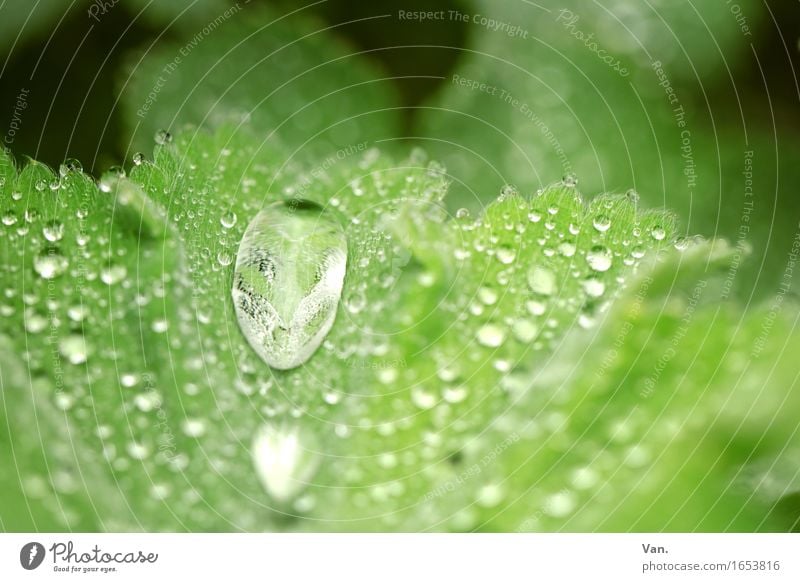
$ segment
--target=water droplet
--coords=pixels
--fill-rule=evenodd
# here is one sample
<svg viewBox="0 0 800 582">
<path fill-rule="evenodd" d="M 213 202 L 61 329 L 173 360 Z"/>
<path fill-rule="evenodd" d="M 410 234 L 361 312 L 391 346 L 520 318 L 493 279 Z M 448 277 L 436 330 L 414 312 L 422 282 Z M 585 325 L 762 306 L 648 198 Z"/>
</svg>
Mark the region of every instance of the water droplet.
<svg viewBox="0 0 800 582">
<path fill-rule="evenodd" d="M 588 467 L 581 467 L 574 471 L 571 478 L 571 485 L 577 489 L 585 490 L 590 489 L 598 483 L 599 479 L 599 475 L 592 469 Z"/>
<path fill-rule="evenodd" d="M 604 272 L 609 270 L 612 264 L 612 254 L 610 250 L 600 245 L 595 246 L 587 253 L 586 258 L 587 262 L 592 270 L 600 272 Z"/>
<path fill-rule="evenodd" d="M 44 317 L 35 313 L 30 313 L 26 312 L 25 319 L 25 328 L 28 333 L 38 333 L 44 330 L 47 326 L 48 320 Z"/>
<path fill-rule="evenodd" d="M 167 131 L 162 129 L 157 132 L 154 137 L 156 144 L 161 145 L 165 145 L 171 143 L 173 138 L 171 133 Z"/>
<path fill-rule="evenodd" d="M 611 226 L 611 221 L 606 215 L 601 215 L 594 218 L 593 223 L 594 228 L 599 232 L 607 232 Z"/>
<path fill-rule="evenodd" d="M 70 158 L 70 159 L 65 160 L 65 162 L 59 166 L 59 175 L 62 177 L 66 177 L 71 173 L 75 173 L 82 172 L 83 168 L 79 160 Z"/>
<path fill-rule="evenodd" d="M 138 152 L 133 155 L 132 160 L 134 164 L 134 165 L 139 166 L 143 164 L 145 160 L 146 159 L 144 154 L 140 152 Z"/>
<path fill-rule="evenodd" d="M 551 270 L 538 266 L 533 266 L 528 273 L 528 284 L 533 292 L 542 295 L 549 296 L 555 293 L 556 289 L 556 276 Z"/>
<path fill-rule="evenodd" d="M 33 266 L 36 273 L 44 279 L 52 279 L 64 273 L 68 266 L 68 261 L 66 257 L 62 255 L 53 247 L 44 251 L 35 258 Z"/>
<path fill-rule="evenodd" d="M 518 193 L 516 188 L 512 185 L 507 184 L 502 186 L 499 198 L 500 202 L 510 197 L 516 196 Z"/>
<path fill-rule="evenodd" d="M 224 251 L 220 251 L 217 255 L 217 262 L 222 266 L 228 266 L 232 263 L 232 259 L 231 255 Z"/>
<path fill-rule="evenodd" d="M 415 406 L 421 409 L 425 410 L 433 408 L 437 403 L 437 399 L 434 394 L 419 387 L 417 387 L 411 390 L 411 399 Z"/>
<path fill-rule="evenodd" d="M 562 182 L 564 186 L 572 188 L 576 187 L 578 183 L 578 177 L 573 173 L 568 173 L 563 177 Z"/>
<path fill-rule="evenodd" d="M 666 231 L 662 227 L 658 226 L 651 229 L 651 235 L 654 240 L 660 241 L 666 239 Z"/>
<path fill-rule="evenodd" d="M 225 213 L 220 217 L 220 222 L 223 227 L 227 229 L 232 228 L 236 224 L 237 220 L 237 215 L 234 211 L 229 211 Z"/>
<path fill-rule="evenodd" d="M 498 296 L 497 292 L 493 289 L 485 286 L 478 289 L 477 294 L 478 299 L 485 305 L 493 305 L 497 302 Z"/>
<path fill-rule="evenodd" d="M 17 223 L 17 217 L 13 212 L 9 212 L 2 216 L 2 223 L 7 226 L 11 226 Z"/>
<path fill-rule="evenodd" d="M 564 491 L 552 495 L 546 499 L 544 506 L 546 513 L 554 517 L 564 517 L 573 512 L 577 504 L 577 500 L 574 494 L 568 491 Z"/>
<path fill-rule="evenodd" d="M 559 245 L 558 249 L 560 254 L 565 257 L 573 257 L 576 251 L 576 247 L 575 244 L 568 242 L 564 242 Z"/>
<path fill-rule="evenodd" d="M 466 208 L 459 208 L 456 213 L 456 218 L 463 220 L 467 219 L 470 217 L 470 213 L 468 209 Z"/>
<path fill-rule="evenodd" d="M 546 309 L 546 305 L 540 301 L 532 300 L 526 301 L 526 307 L 529 313 L 535 316 L 539 316 L 545 313 Z"/>
<path fill-rule="evenodd" d="M 486 508 L 496 507 L 503 499 L 504 495 L 502 487 L 496 484 L 487 484 L 478 491 L 477 499 L 476 500 L 479 505 Z"/>
<path fill-rule="evenodd" d="M 200 438 L 205 434 L 206 426 L 203 420 L 199 419 L 190 419 L 188 418 L 183 421 L 182 426 L 183 433 L 190 438 Z"/>
<path fill-rule="evenodd" d="M 275 204 L 258 213 L 248 226 L 240 245 L 236 262 L 232 294 L 240 328 L 252 347 L 267 364 L 278 369 L 289 369 L 301 365 L 313 355 L 332 326 L 342 292 L 347 256 L 347 243 L 343 230 L 321 207 L 308 201 Z"/>
<path fill-rule="evenodd" d="M 599 297 L 603 295 L 605 291 L 605 283 L 593 277 L 590 277 L 583 281 L 584 290 L 588 296 L 595 298 Z"/>
<path fill-rule="evenodd" d="M 496 256 L 499 261 L 503 264 L 507 265 L 513 263 L 516 256 L 516 252 L 512 248 L 508 247 L 499 247 L 496 252 Z"/>
<path fill-rule="evenodd" d="M 101 272 L 100 277 L 101 281 L 107 285 L 113 285 L 119 282 L 126 277 L 127 273 L 126 267 L 120 265 L 104 268 Z"/>
<path fill-rule="evenodd" d="M 47 240 L 50 242 L 56 242 L 60 241 L 63 237 L 64 227 L 63 223 L 54 220 L 49 222 L 44 226 L 42 231 L 45 238 Z"/>
<path fill-rule="evenodd" d="M 299 429 L 288 427 L 277 428 L 264 424 L 256 432 L 252 445 L 252 456 L 257 475 L 268 494 L 278 502 L 288 502 L 304 489 L 315 472 L 319 463 L 319 457 L 305 448 Z"/>
<path fill-rule="evenodd" d="M 512 333 L 518 340 L 524 343 L 530 343 L 537 337 L 539 330 L 538 326 L 529 319 L 522 318 L 515 321 L 512 327 Z"/>
<path fill-rule="evenodd" d="M 505 341 L 506 333 L 504 329 L 494 324 L 486 324 L 479 329 L 476 335 L 476 338 L 479 343 L 484 346 L 494 348 L 499 347 Z"/>
<path fill-rule="evenodd" d="M 82 335 L 73 334 L 62 338 L 59 344 L 59 349 L 61 353 L 70 363 L 75 365 L 85 363 L 88 358 L 88 348 L 85 339 Z"/>
</svg>

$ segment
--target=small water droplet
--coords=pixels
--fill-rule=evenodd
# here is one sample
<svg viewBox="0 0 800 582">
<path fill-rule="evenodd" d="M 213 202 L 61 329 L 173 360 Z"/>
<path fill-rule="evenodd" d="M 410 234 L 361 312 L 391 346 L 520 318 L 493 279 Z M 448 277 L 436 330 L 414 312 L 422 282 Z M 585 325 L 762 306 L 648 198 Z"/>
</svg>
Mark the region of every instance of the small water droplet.
<svg viewBox="0 0 800 582">
<path fill-rule="evenodd" d="M 503 246 L 498 248 L 496 252 L 496 257 L 501 263 L 506 265 L 511 264 L 515 261 L 516 253 L 512 248 Z"/>
<path fill-rule="evenodd" d="M 606 288 L 605 283 L 593 277 L 591 277 L 584 280 L 583 283 L 584 290 L 589 297 L 596 298 L 602 296 L 604 293 Z"/>
<path fill-rule="evenodd" d="M 571 485 L 577 489 L 584 490 L 590 489 L 598 483 L 599 479 L 599 475 L 592 469 L 588 467 L 581 467 L 574 471 L 571 478 Z"/>
<path fill-rule="evenodd" d="M 606 215 L 601 215 L 594 218 L 593 223 L 594 228 L 599 232 L 606 232 L 610 229 L 611 225 L 611 221 Z"/>
<path fill-rule="evenodd" d="M 587 252 L 586 259 L 591 269 L 598 272 L 604 272 L 609 270 L 612 264 L 612 254 L 610 250 L 605 247 L 600 245 L 596 245 Z"/>
<path fill-rule="evenodd" d="M 576 187 L 578 183 L 578 178 L 576 174 L 572 173 L 568 173 L 563 177 L 562 182 L 564 186 L 572 188 Z"/>
<path fill-rule="evenodd" d="M 206 430 L 205 422 L 201 419 L 194 419 L 188 418 L 183 421 L 182 426 L 183 433 L 190 438 L 200 438 L 205 434 Z"/>
<path fill-rule="evenodd" d="M 33 266 L 36 273 L 44 279 L 52 279 L 64 273 L 68 266 L 68 261 L 66 257 L 62 255 L 53 247 L 44 251 L 35 257 Z"/>
<path fill-rule="evenodd" d="M 224 251 L 220 251 L 217 255 L 217 262 L 222 266 L 228 266 L 233 262 L 232 256 L 228 253 Z"/>
<path fill-rule="evenodd" d="M 319 457 L 307 449 L 305 441 L 297 427 L 274 427 L 264 424 L 255 432 L 251 452 L 257 475 L 268 494 L 276 501 L 283 503 L 291 500 L 306 487 L 316 471 L 319 463 Z"/>
<path fill-rule="evenodd" d="M 62 178 L 67 176 L 71 173 L 75 173 L 82 172 L 83 168 L 79 160 L 70 158 L 70 159 L 65 160 L 65 162 L 59 166 L 59 174 Z M 58 189 L 58 184 L 56 181 L 56 188 L 53 189 Z"/>
<path fill-rule="evenodd" d="M 64 224 L 58 221 L 50 221 L 44 226 L 42 231 L 45 238 L 47 240 L 50 242 L 56 242 L 60 241 L 63 237 L 64 229 Z"/>
<path fill-rule="evenodd" d="M 236 213 L 232 211 L 228 211 L 223 214 L 220 218 L 220 222 L 223 227 L 227 229 L 232 228 L 236 223 L 238 218 Z"/>
<path fill-rule="evenodd" d="M 517 195 L 517 189 L 513 185 L 505 184 L 501 189 L 499 200 L 502 201 L 506 199 Z"/>
<path fill-rule="evenodd" d="M 476 500 L 479 505 L 486 508 L 496 507 L 503 500 L 504 494 L 502 487 L 496 484 L 487 484 L 478 491 L 477 500 Z"/>
<path fill-rule="evenodd" d="M 505 330 L 499 326 L 494 324 L 486 324 L 479 329 L 476 335 L 477 342 L 484 346 L 494 348 L 501 346 L 505 340 L 506 334 Z"/>
<path fill-rule="evenodd" d="M 651 231 L 651 235 L 654 240 L 661 241 L 666 238 L 666 230 L 661 227 L 656 225 Z"/>
<path fill-rule="evenodd" d="M 576 496 L 571 492 L 567 491 L 563 491 L 550 496 L 545 500 L 544 507 L 546 513 L 554 517 L 564 517 L 573 512 L 577 504 Z"/>
<path fill-rule="evenodd" d="M 533 292 L 542 295 L 549 296 L 555 293 L 557 286 L 555 274 L 551 270 L 538 266 L 534 266 L 529 270 L 528 277 L 528 284 Z"/>
<path fill-rule="evenodd" d="M 145 161 L 145 156 L 142 152 L 138 152 L 133 155 L 132 160 L 134 164 L 134 165 L 138 166 L 142 165 Z"/>
<path fill-rule="evenodd" d="M 277 203 L 258 213 L 248 226 L 240 245 L 236 262 L 232 294 L 240 328 L 252 347 L 267 364 L 278 369 L 289 369 L 301 365 L 313 355 L 332 326 L 342 292 L 347 256 L 347 243 L 343 230 L 320 206 L 309 202 Z"/>
<path fill-rule="evenodd" d="M 154 137 L 156 144 L 161 145 L 165 145 L 171 143 L 173 138 L 171 133 L 167 131 L 162 129 L 157 132 Z"/>
<path fill-rule="evenodd" d="M 85 363 L 88 358 L 88 348 L 85 339 L 82 335 L 72 334 L 61 339 L 59 346 L 59 351 L 70 363 L 75 365 Z"/>
<path fill-rule="evenodd" d="M 107 285 L 113 285 L 119 282 L 125 278 L 127 274 L 127 268 L 118 264 L 117 266 L 111 266 L 102 270 L 100 276 L 101 281 Z"/>
<path fill-rule="evenodd" d="M 485 305 L 493 305 L 497 302 L 498 298 L 497 292 L 493 289 L 485 286 L 478 289 L 477 294 L 478 299 Z"/>
</svg>

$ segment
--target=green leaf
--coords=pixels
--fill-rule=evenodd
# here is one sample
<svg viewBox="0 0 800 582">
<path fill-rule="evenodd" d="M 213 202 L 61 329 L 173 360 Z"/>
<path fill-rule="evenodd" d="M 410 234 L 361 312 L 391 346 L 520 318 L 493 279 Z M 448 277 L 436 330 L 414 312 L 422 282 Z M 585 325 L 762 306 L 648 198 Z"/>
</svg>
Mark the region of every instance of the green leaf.
<svg viewBox="0 0 800 582">
<path fill-rule="evenodd" d="M 438 96 L 424 106 L 416 127 L 431 155 L 445 164 L 454 178 L 451 203 L 472 207 L 489 200 L 507 182 L 528 193 L 573 172 L 587 191 L 624 192 L 633 188 L 648 207 L 667 207 L 680 216 L 687 232 L 735 239 L 746 237 L 767 269 L 754 260 L 743 266 L 740 285 L 748 295 L 754 286 L 772 289 L 796 228 L 790 193 L 785 187 L 798 179 L 796 139 L 765 116 L 762 125 L 743 122 L 768 113 L 774 105 L 732 93 L 730 83 L 743 88 L 751 56 L 748 49 L 768 12 L 756 1 L 721 7 L 712 3 L 683 2 L 635 3 L 624 7 L 602 3 L 567 2 L 555 7 L 525 2 L 473 2 L 468 17 L 474 40 L 458 68 L 446 80 Z M 769 193 L 754 203 L 759 191 Z"/>
<path fill-rule="evenodd" d="M 30 38 L 40 34 L 55 22 L 66 14 L 73 3 L 66 0 L 41 0 L 33 4 L 22 0 L 5 0 L 0 8 L 0 52 L 4 53 L 28 42 Z"/>
<path fill-rule="evenodd" d="M 708 271 L 726 275 L 731 253 L 676 239 L 674 217 L 662 212 L 640 212 L 628 196 L 601 195 L 586 203 L 571 180 L 555 184 L 528 198 L 508 188 L 479 216 L 449 216 L 443 202 L 448 185 L 444 168 L 417 150 L 400 162 L 373 150 L 323 159 L 310 169 L 284 165 L 285 151 L 273 141 L 263 144 L 228 126 L 215 133 L 188 130 L 131 169 L 130 175 L 108 174 L 97 188 L 83 173 L 65 166 L 57 176 L 33 161 L 18 173 L 6 154 L 2 161 L 3 340 L 23 363 L 3 361 L 3 393 L 19 388 L 26 366 L 44 400 L 66 416 L 75 445 L 103 475 L 86 486 L 91 498 L 113 505 L 120 496 L 137 526 L 147 530 L 315 530 L 704 529 L 775 528 L 788 528 L 763 500 L 743 503 L 737 516 L 726 503 L 708 516 L 697 514 L 708 498 L 741 500 L 746 494 L 723 495 L 735 478 L 731 469 L 767 459 L 794 439 L 792 423 L 773 390 L 765 393 L 758 416 L 731 387 L 730 376 L 713 374 L 714 361 L 728 362 L 723 341 L 705 341 L 709 331 L 753 343 L 756 319 L 738 334 L 737 310 L 718 318 L 709 292 L 651 398 L 617 388 L 633 373 L 637 390 L 676 333 L 695 279 Z M 342 224 L 348 243 L 347 274 L 335 325 L 308 363 L 288 371 L 270 370 L 248 344 L 237 323 L 231 298 L 234 257 L 247 224 L 266 205 L 300 198 L 318 203 Z M 794 335 L 783 322 L 763 344 L 755 380 L 769 364 L 787 364 L 777 345 Z M 647 498 L 624 489 L 644 469 L 643 491 L 651 491 L 665 474 L 679 477 L 648 514 Z M 41 475 L 41 465 L 19 465 L 16 498 L 31 497 L 24 484 Z M 28 437 L 12 422 L 18 405 L 6 398 L 5 417 L 14 446 Z M 644 300 L 637 299 L 643 261 L 659 263 Z M 575 473 L 597 457 L 598 481 L 574 486 Z M 692 375 L 694 389 L 683 390 L 683 370 L 699 350 L 707 350 Z M 680 466 L 684 442 L 702 443 L 694 464 Z M 64 495 L 55 486 L 38 521 L 47 519 Z M 677 492 L 700 482 L 704 486 L 685 508 Z M 695 437 L 710 419 L 719 430 L 709 442 Z M 65 471 L 86 461 L 54 455 Z M 616 347 L 614 336 L 627 327 L 630 341 Z M 742 419 L 752 424 L 753 432 L 736 432 Z M 49 450 L 50 440 L 21 446 Z M 733 394 L 735 405 L 720 408 L 720 401 Z M 128 526 L 96 522 L 105 529 L 124 529 Z M 607 365 L 603 350 L 617 350 Z M 676 519 L 656 525 L 665 513 Z"/>
<path fill-rule="evenodd" d="M 131 59 L 129 73 L 120 83 L 132 147 L 149 152 L 154 137 L 159 131 L 180 128 L 187 122 L 203 127 L 216 128 L 230 123 L 247 127 L 263 141 L 279 139 L 288 146 L 284 153 L 288 160 L 296 156 L 306 159 L 338 151 L 345 156 L 350 148 L 364 148 L 376 140 L 393 137 L 396 129 L 395 105 L 390 81 L 333 36 L 333 32 L 308 18 L 302 9 L 284 15 L 253 4 L 241 3 L 221 11 L 203 25 L 186 28 L 187 35 L 179 41 L 164 43 Z"/>
</svg>

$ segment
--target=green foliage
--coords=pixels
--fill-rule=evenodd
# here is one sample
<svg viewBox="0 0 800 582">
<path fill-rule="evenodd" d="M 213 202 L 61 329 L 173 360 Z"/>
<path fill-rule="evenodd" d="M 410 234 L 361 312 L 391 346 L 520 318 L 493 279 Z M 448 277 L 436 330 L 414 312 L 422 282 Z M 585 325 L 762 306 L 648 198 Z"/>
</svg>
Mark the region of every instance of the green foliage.
<svg viewBox="0 0 800 582">
<path fill-rule="evenodd" d="M 741 352 L 751 346 L 760 320 L 707 302 L 695 310 L 676 355 L 665 366 L 650 397 L 641 397 L 642 386 L 681 325 L 694 281 L 727 267 L 730 253 L 682 240 L 674 249 L 675 227 L 670 215 L 638 211 L 628 196 L 601 196 L 586 204 L 572 182 L 558 183 L 529 198 L 508 189 L 479 217 L 448 217 L 442 201 L 447 189 L 444 168 L 417 152 L 399 164 L 372 149 L 341 160 L 335 156 L 314 169 L 282 168 L 283 153 L 228 127 L 216 133 L 183 132 L 125 175 L 107 174 L 97 187 L 76 168 L 62 167 L 58 176 L 34 161 L 18 172 L 6 155 L 2 162 L 3 269 L 2 374 L 8 455 L 17 469 L 3 483 L 13 497 L 30 503 L 2 509 L 6 529 L 38 527 L 166 530 L 361 529 L 737 529 L 786 527 L 784 522 L 762 521 L 775 497 L 765 500 L 731 488 L 738 470 L 771 456 L 794 437 L 789 419 L 776 419 L 767 439 L 755 436 L 772 413 L 787 415 L 772 388 L 742 398 L 737 389 L 753 388 L 769 364 L 781 378 L 792 369 L 780 354 L 790 326 L 781 317 L 744 376 Z M 230 299 L 233 259 L 249 218 L 270 202 L 300 197 L 319 203 L 339 219 L 347 235 L 349 254 L 345 288 L 335 326 L 308 364 L 283 373 L 269 369 L 250 348 L 238 328 Z M 253 455 L 263 427 L 299 438 L 309 483 L 278 499 L 266 493 Z M 642 300 L 636 265 L 663 257 Z M 740 506 L 719 502 L 706 517 L 696 513 L 710 497 L 742 500 Z M 675 485 L 653 502 L 650 496 L 667 474 Z M 696 463 L 684 463 L 686 442 L 698 444 Z M 631 493 L 631 475 L 641 475 L 640 488 Z M 612 340 L 629 327 L 622 346 Z M 665 511 L 676 518 L 660 526 Z"/>
<path fill-rule="evenodd" d="M 567 2 L 552 8 L 531 2 L 474 2 L 470 13 L 509 27 L 496 30 L 470 20 L 474 41 L 458 69 L 448 77 L 438 96 L 425 106 L 416 127 L 431 155 L 445 163 L 454 178 L 453 203 L 474 207 L 490 199 L 505 182 L 528 192 L 575 172 L 589 191 L 624 192 L 633 187 L 649 207 L 667 207 L 681 216 L 686 232 L 737 239 L 743 231 L 771 272 L 780 269 L 797 224 L 789 186 L 798 180 L 796 139 L 774 119 L 773 106 L 754 89 L 763 79 L 749 79 L 742 70 L 755 65 L 747 48 L 764 15 L 757 1 L 737 3 L 744 21 L 716 2 L 597 3 Z M 769 287 L 778 283 L 754 261 L 743 269 L 743 279 Z"/>
<path fill-rule="evenodd" d="M 798 524 L 796 387 L 797 310 L 782 290 L 764 306 L 744 309 L 730 289 L 742 273 L 745 245 L 683 238 L 672 213 L 640 209 L 636 187 L 651 207 L 669 197 L 685 213 L 693 199 L 681 146 L 682 128 L 637 39 L 644 38 L 685 105 L 691 80 L 718 72 L 720 53 L 730 58 L 741 31 L 726 11 L 702 2 L 693 16 L 681 5 L 658 3 L 663 22 L 642 6 L 617 21 L 601 6 L 569 3 L 587 35 L 591 26 L 631 73 L 622 76 L 551 16 L 543 19 L 532 4 L 478 5 L 499 21 L 532 23 L 526 40 L 483 29 L 458 75 L 498 89 L 495 93 L 454 83 L 439 96 L 442 109 L 422 118 L 426 146 L 446 167 L 417 149 L 399 159 L 372 145 L 396 134 L 394 102 L 382 76 L 297 14 L 280 17 L 259 7 L 203 3 L 146 9 L 145 17 L 195 31 L 195 37 L 145 50 L 120 85 L 133 144 L 153 156 L 135 155 L 129 173 L 114 169 L 96 182 L 70 161 L 54 172 L 37 161 L 18 169 L 7 151 L 0 152 L 0 457 L 1 527 L 7 530 L 213 531 L 420 530 L 464 531 L 791 530 Z M 303 365 L 283 372 L 269 368 L 242 335 L 231 298 L 237 250 L 250 220 L 269 204 L 300 199 L 315 202 L 343 227 L 348 245 L 347 273 L 335 323 L 317 352 Z M 718 134 L 687 115 L 699 167 Z M 741 144 L 731 142 L 717 161 L 727 174 L 744 162 Z M 763 165 L 763 135 L 746 142 Z M 706 24 L 721 47 L 715 54 L 703 32 Z M 687 53 L 669 53 L 675 32 Z M 588 192 L 613 192 L 583 199 L 574 172 Z"/>
<path fill-rule="evenodd" d="M 130 73 L 122 81 L 120 88 L 132 145 L 143 151 L 148 151 L 158 131 L 179 128 L 185 123 L 213 128 L 228 124 L 248 126 L 266 143 L 278 139 L 287 145 L 286 156 L 305 159 L 394 136 L 396 132 L 394 99 L 386 80 L 354 52 L 331 37 L 322 26 L 306 19 L 304 12 L 282 15 L 252 4 L 243 3 L 221 10 L 204 24 L 192 28 L 195 32 L 192 38 L 161 44 L 130 60 Z"/>
</svg>

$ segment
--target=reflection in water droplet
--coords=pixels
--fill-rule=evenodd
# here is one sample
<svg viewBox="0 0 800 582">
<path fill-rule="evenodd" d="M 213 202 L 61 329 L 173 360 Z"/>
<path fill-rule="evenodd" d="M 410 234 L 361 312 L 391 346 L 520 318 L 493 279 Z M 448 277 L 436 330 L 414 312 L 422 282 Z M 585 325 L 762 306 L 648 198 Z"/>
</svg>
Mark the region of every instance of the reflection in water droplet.
<svg viewBox="0 0 800 582">
<path fill-rule="evenodd" d="M 239 325 L 251 346 L 268 365 L 278 369 L 289 369 L 301 365 L 313 355 L 332 326 L 342 292 L 347 256 L 347 242 L 342 228 L 317 204 L 301 201 L 273 205 L 258 213 L 248 226 L 240 245 L 236 261 L 232 294 Z"/>
</svg>

